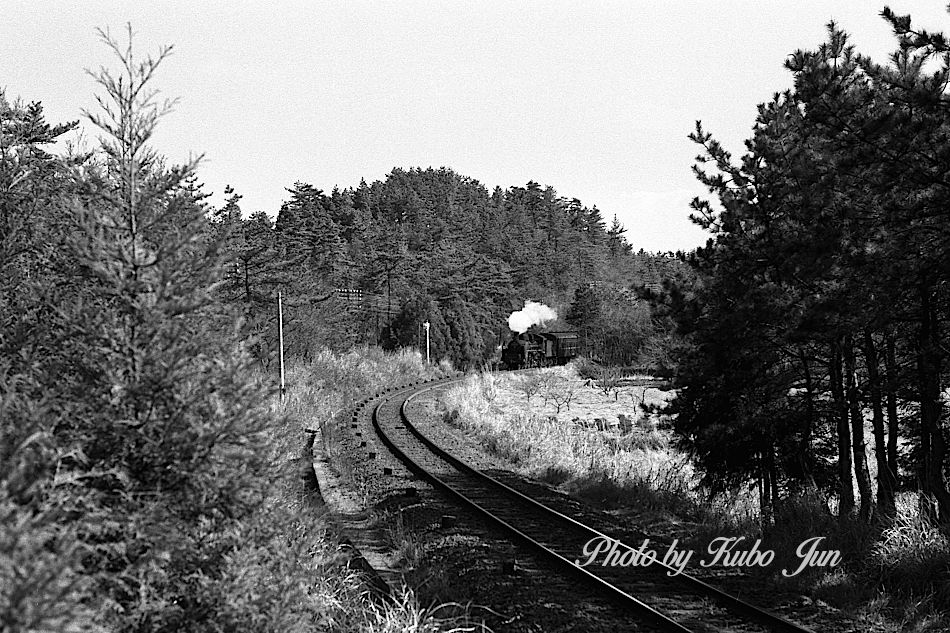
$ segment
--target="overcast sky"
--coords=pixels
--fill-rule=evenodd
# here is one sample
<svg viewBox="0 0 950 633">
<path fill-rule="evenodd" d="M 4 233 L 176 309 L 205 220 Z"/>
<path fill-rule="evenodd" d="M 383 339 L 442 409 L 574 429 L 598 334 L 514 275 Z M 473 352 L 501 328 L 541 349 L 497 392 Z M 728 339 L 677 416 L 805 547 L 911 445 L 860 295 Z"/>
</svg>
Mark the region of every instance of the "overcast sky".
<svg viewBox="0 0 950 633">
<path fill-rule="evenodd" d="M 9 97 L 43 101 L 50 122 L 79 119 L 81 107 L 92 108 L 96 85 L 82 70 L 113 62 L 94 30 L 105 26 L 121 37 L 125 22 L 132 22 L 139 51 L 155 51 L 161 44 L 175 44 L 175 53 L 160 70 L 155 86 L 181 103 L 162 123 L 154 145 L 172 161 L 181 162 L 194 152 L 206 155 L 198 173 L 217 204 L 227 183 L 243 195 L 244 213 L 262 210 L 274 215 L 295 180 L 327 190 L 380 179 L 394 167 L 447 166 L 492 188 L 539 182 L 623 221 L 633 247 L 654 251 L 691 248 L 704 242 L 706 236 L 688 221 L 690 198 L 705 193 L 689 171 L 698 148 L 686 138 L 698 119 L 735 154 L 741 153 L 759 104 L 792 84 L 782 62 L 794 49 L 815 47 L 824 40 L 826 23 L 833 18 L 849 31 L 858 50 L 880 60 L 894 48 L 894 38 L 878 14 L 884 3 L 845 1 L 485 2 L 328 2 L 162 1 L 137 2 L 0 0 L 0 83 Z M 891 7 L 929 28 L 950 30 L 944 1 L 891 1 Z"/>
</svg>

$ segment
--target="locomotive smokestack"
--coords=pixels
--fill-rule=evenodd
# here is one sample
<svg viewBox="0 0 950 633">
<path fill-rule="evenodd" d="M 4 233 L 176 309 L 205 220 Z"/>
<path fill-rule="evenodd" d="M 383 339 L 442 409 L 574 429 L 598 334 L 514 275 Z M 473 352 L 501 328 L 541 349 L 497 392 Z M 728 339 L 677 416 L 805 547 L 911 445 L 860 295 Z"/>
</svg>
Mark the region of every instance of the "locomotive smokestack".
<svg viewBox="0 0 950 633">
<path fill-rule="evenodd" d="M 532 325 L 542 325 L 549 321 L 557 319 L 557 314 L 553 309 L 541 303 L 527 300 L 523 309 L 512 313 L 508 318 L 508 325 L 511 330 L 520 334 L 526 332 Z"/>
</svg>

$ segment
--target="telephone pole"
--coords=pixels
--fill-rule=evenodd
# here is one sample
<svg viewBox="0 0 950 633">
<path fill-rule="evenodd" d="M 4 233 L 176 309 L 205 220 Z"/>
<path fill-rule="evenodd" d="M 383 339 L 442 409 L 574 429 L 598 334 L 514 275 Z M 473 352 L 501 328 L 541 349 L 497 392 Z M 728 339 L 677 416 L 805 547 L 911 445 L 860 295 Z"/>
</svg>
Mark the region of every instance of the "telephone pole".
<svg viewBox="0 0 950 633">
<path fill-rule="evenodd" d="M 430 363 L 430 339 L 429 334 L 430 328 L 430 324 L 427 320 L 423 325 L 425 330 L 426 340 L 426 360 L 427 364 Z"/>
<path fill-rule="evenodd" d="M 279 358 L 280 380 L 280 401 L 283 403 L 285 391 L 285 379 L 284 356 L 283 336 L 282 317 L 282 295 L 280 290 L 278 290 L 278 321 L 279 343 Z"/>
</svg>

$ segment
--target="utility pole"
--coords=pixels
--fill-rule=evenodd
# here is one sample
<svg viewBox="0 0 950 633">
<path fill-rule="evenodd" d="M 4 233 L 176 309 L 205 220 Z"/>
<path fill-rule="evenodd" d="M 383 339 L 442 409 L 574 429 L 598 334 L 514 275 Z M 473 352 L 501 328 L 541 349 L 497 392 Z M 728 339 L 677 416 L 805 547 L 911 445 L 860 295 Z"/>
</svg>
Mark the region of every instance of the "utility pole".
<svg viewBox="0 0 950 633">
<path fill-rule="evenodd" d="M 279 342 L 279 357 L 280 379 L 280 401 L 283 403 L 285 391 L 285 380 L 284 357 L 283 335 L 282 318 L 282 295 L 280 290 L 278 290 L 278 320 Z"/>
<path fill-rule="evenodd" d="M 425 330 L 426 340 L 426 359 L 427 365 L 430 361 L 430 341 L 429 334 L 430 328 L 430 324 L 427 320 L 423 325 Z"/>
</svg>

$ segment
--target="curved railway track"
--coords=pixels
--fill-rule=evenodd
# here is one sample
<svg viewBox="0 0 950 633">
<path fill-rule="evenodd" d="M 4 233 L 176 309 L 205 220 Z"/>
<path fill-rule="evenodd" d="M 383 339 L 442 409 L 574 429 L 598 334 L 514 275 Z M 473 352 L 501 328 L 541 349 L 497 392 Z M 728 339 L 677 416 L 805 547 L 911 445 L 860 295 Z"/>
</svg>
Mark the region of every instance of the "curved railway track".
<svg viewBox="0 0 950 633">
<path fill-rule="evenodd" d="M 447 380 L 421 388 L 413 386 L 384 394 L 372 413 L 372 424 L 382 443 L 412 472 L 449 496 L 452 500 L 474 512 L 535 554 L 635 614 L 634 630 L 651 630 L 695 633 L 722 632 L 766 632 L 809 633 L 811 630 L 743 601 L 685 573 L 670 577 L 666 572 L 672 569 L 658 560 L 648 566 L 612 567 L 596 563 L 583 567 L 574 563 L 581 555 L 584 544 L 591 539 L 611 538 L 598 530 L 553 509 L 470 466 L 425 437 L 409 419 L 406 406 L 416 396 L 453 380 Z M 636 549 L 617 541 L 618 552 Z"/>
</svg>

